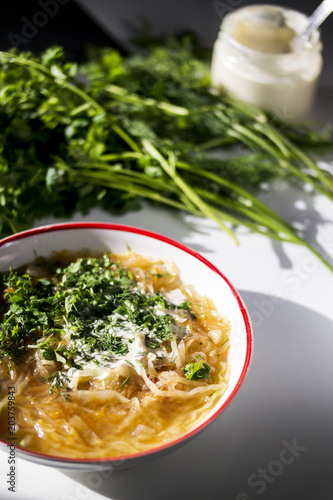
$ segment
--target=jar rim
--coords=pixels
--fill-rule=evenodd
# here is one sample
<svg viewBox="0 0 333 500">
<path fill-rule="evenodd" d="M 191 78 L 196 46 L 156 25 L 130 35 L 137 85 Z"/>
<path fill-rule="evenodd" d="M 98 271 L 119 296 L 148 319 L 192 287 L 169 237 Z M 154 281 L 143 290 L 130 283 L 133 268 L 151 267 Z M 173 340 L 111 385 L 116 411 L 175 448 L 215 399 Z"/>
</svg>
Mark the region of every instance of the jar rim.
<svg viewBox="0 0 333 500">
<path fill-rule="evenodd" d="M 234 38 L 231 31 L 234 26 L 238 16 L 250 11 L 259 10 L 263 11 L 269 9 L 282 12 L 292 16 L 297 17 L 300 24 L 305 26 L 309 18 L 304 14 L 294 9 L 279 6 L 270 4 L 253 4 L 255 5 L 245 6 L 228 13 L 224 18 L 221 24 L 220 29 L 219 38 L 223 36 L 236 50 L 259 60 L 272 60 L 272 64 L 275 64 L 279 61 L 283 61 L 307 54 L 322 51 L 322 46 L 320 32 L 318 29 L 312 31 L 310 40 L 302 45 L 300 49 L 291 51 L 286 53 L 279 53 L 265 52 L 251 48 L 243 44 Z M 296 26 L 289 26 L 295 31 L 296 35 L 300 33 L 301 25 L 297 31 Z"/>
</svg>

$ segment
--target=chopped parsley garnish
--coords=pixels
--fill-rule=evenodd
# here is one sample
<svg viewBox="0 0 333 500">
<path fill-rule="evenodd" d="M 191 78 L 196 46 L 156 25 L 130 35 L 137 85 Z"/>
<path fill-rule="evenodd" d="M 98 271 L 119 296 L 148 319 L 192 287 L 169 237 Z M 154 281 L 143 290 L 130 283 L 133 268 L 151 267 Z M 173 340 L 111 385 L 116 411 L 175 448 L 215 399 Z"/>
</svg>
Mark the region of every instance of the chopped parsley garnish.
<svg viewBox="0 0 333 500">
<path fill-rule="evenodd" d="M 128 382 L 129 380 L 129 376 L 126 377 L 128 378 L 125 378 L 121 384 L 118 389 L 118 391 L 121 391 Z"/>
<path fill-rule="evenodd" d="M 192 380 L 208 379 L 210 376 L 211 367 L 206 363 L 201 360 L 186 364 L 183 370 L 186 378 Z"/>
<path fill-rule="evenodd" d="M 127 361 L 125 357 L 129 352 L 130 346 L 135 340 L 135 332 L 141 332 L 147 349 L 163 349 L 170 352 L 170 341 L 177 338 L 173 332 L 174 316 L 168 313 L 168 308 L 174 312 L 175 306 L 166 301 L 159 292 L 155 295 L 142 290 L 134 279 L 130 271 L 113 261 L 107 254 L 100 258 L 81 258 L 64 267 L 54 268 L 48 279 L 39 279 L 13 271 L 1 276 L 1 295 L 0 356 L 8 358 L 8 363 L 13 362 L 18 363 L 24 358 L 35 354 L 49 361 L 55 361 L 56 370 L 47 377 L 51 385 L 51 392 L 57 387 L 64 395 L 68 392 L 69 370 L 83 369 L 87 363 L 93 362 L 98 366 L 109 367 L 120 359 Z M 142 361 L 136 360 L 137 364 L 143 365 Z"/>
<path fill-rule="evenodd" d="M 191 309 L 192 303 L 188 300 L 178 305 L 178 309 L 182 309 L 188 312 L 190 315 L 192 319 L 197 319 L 197 317 L 193 310 L 192 311 L 192 307 Z"/>
</svg>

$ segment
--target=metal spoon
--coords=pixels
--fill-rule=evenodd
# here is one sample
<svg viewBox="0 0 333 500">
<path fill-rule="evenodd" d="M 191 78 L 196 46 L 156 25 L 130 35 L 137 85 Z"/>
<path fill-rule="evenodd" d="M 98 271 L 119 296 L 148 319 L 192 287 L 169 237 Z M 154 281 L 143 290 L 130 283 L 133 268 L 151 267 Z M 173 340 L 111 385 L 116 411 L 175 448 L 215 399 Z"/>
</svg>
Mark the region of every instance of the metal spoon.
<svg viewBox="0 0 333 500">
<path fill-rule="evenodd" d="M 309 18 L 309 21 L 304 31 L 296 36 L 293 40 L 292 43 L 293 46 L 296 47 L 309 41 L 313 30 L 317 29 L 323 22 L 333 11 L 333 0 L 323 0 L 323 2 L 317 7 L 313 13 Z"/>
</svg>

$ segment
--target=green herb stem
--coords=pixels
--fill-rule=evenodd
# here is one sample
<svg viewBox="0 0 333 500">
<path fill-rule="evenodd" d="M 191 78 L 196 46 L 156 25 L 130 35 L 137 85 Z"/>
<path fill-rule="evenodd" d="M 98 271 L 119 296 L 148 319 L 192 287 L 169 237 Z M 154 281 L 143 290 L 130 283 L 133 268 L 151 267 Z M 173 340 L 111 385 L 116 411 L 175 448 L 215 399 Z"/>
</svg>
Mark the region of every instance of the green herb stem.
<svg viewBox="0 0 333 500">
<path fill-rule="evenodd" d="M 93 108 L 99 114 L 105 114 L 105 109 L 96 100 L 91 97 L 88 93 L 67 81 L 66 76 L 62 77 L 59 77 L 46 67 L 40 63 L 4 52 L 0 52 L 0 61 L 3 57 L 6 62 L 28 67 L 36 70 L 53 80 L 61 87 L 66 89 L 80 98 Z M 117 124 L 113 123 L 111 126 L 113 131 L 134 151 L 140 152 L 140 149 L 133 139 Z"/>
<path fill-rule="evenodd" d="M 222 219 L 217 218 L 214 212 L 196 193 L 176 172 L 171 166 L 153 145 L 148 141 L 144 139 L 143 145 L 146 150 L 152 157 L 156 159 L 165 171 L 179 188 L 183 191 L 186 197 L 195 205 L 196 205 L 201 212 L 208 217 L 216 221 L 221 228 L 228 233 L 237 244 L 238 242 L 232 230 L 226 226 L 221 220 Z"/>
<path fill-rule="evenodd" d="M 235 193 L 237 197 L 238 202 L 243 204 L 247 207 L 254 207 L 261 211 L 268 217 L 279 222 L 282 225 L 287 228 L 292 229 L 292 226 L 257 198 L 242 188 L 227 180 L 213 173 L 197 168 L 193 168 L 188 164 L 184 162 L 177 162 L 177 166 L 182 169 L 189 171 L 196 176 L 200 176 L 211 180 L 217 184 L 222 186 Z"/>
<path fill-rule="evenodd" d="M 105 91 L 112 95 L 116 99 L 133 104 L 142 105 L 155 108 L 160 110 L 171 116 L 185 116 L 189 114 L 189 110 L 183 107 L 178 106 L 152 98 L 145 98 L 134 93 L 130 93 L 125 89 L 116 85 L 112 84 L 105 87 Z"/>
</svg>

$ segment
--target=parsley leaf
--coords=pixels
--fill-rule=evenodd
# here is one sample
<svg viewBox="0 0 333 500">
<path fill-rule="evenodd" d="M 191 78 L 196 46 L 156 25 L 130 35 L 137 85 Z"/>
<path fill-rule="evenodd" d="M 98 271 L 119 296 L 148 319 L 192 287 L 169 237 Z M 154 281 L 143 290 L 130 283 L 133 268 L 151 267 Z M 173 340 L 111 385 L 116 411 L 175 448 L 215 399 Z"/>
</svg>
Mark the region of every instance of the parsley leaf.
<svg viewBox="0 0 333 500">
<path fill-rule="evenodd" d="M 201 360 L 198 362 L 187 363 L 183 370 L 186 378 L 192 380 L 197 380 L 206 379 L 210 377 L 210 375 L 211 367 L 206 363 Z"/>
</svg>

